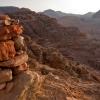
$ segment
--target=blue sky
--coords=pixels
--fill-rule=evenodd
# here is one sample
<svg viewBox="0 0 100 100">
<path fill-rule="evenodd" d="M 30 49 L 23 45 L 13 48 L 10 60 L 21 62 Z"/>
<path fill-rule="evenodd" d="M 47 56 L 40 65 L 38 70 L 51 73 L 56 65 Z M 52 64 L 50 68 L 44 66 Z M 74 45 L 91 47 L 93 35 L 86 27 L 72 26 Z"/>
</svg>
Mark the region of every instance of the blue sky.
<svg viewBox="0 0 100 100">
<path fill-rule="evenodd" d="M 100 10 L 100 0 L 0 0 L 0 6 L 11 6 L 24 7 L 29 8 L 33 10 L 39 12 L 37 11 L 42 11 L 47 9 L 51 9 L 55 10 L 59 11 L 57 10 L 62 11 L 68 13 L 72 13 L 83 14 L 89 12 L 95 12 L 99 10 Z"/>
</svg>

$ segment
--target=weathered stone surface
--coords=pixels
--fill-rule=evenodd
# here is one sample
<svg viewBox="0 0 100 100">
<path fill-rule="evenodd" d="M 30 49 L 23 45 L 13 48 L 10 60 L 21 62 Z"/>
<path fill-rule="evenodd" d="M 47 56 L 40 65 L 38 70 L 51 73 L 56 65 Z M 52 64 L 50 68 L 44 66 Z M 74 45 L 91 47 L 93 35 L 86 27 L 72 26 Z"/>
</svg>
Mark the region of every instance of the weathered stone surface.
<svg viewBox="0 0 100 100">
<path fill-rule="evenodd" d="M 1 71 L 0 72 L 0 83 L 4 83 L 12 80 L 13 79 L 12 75 L 12 71 L 10 69 L 6 69 Z"/>
<path fill-rule="evenodd" d="M 25 46 L 24 43 L 24 37 L 23 36 L 19 36 L 14 38 L 15 47 L 16 51 L 23 50 L 24 46 Z"/>
<path fill-rule="evenodd" d="M 0 92 L 0 100 L 28 100 L 24 98 L 26 97 L 26 95 L 25 97 L 26 93 L 32 84 L 35 84 L 33 83 L 34 81 L 34 77 L 32 73 L 33 72 L 27 71 L 29 72 L 18 74 L 20 75 L 16 76 L 13 82 L 13 84 L 14 82 L 13 87 L 10 92 L 6 92 L 6 89 L 1 91 Z"/>
<path fill-rule="evenodd" d="M 22 25 L 18 25 L 20 24 L 16 25 L 18 24 L 14 25 L 11 25 L 9 28 L 11 34 L 13 34 L 13 36 L 16 35 L 14 36 L 19 35 L 23 33 L 23 29 Z M 14 33 L 15 33 L 15 34 L 14 35 Z"/>
<path fill-rule="evenodd" d="M 0 61 L 1 61 L 10 60 L 8 59 L 14 58 L 14 57 L 16 53 L 14 46 L 14 42 L 10 40 L 11 41 L 4 42 L 0 42 Z"/>
<path fill-rule="evenodd" d="M 18 67 L 18 70 L 23 71 L 27 70 L 29 67 L 27 64 L 28 63 L 25 63 L 21 65 Z"/>
<path fill-rule="evenodd" d="M 23 54 L 16 56 L 12 59 L 8 60 L 9 61 L 0 62 L 0 67 L 7 67 L 11 68 L 21 65 L 26 62 L 28 61 L 28 55 L 26 54 Z"/>
<path fill-rule="evenodd" d="M 28 67 L 27 63 L 25 63 L 21 65 L 16 67 L 17 68 L 13 68 L 13 71 L 14 75 L 19 74 L 21 72 L 29 70 L 29 65 Z"/>
<path fill-rule="evenodd" d="M 0 26 L 0 41 L 3 41 L 11 39 L 17 35 L 18 35 L 22 34 L 23 30 L 23 27 L 20 25 L 10 25 L 8 26 Z"/>
</svg>

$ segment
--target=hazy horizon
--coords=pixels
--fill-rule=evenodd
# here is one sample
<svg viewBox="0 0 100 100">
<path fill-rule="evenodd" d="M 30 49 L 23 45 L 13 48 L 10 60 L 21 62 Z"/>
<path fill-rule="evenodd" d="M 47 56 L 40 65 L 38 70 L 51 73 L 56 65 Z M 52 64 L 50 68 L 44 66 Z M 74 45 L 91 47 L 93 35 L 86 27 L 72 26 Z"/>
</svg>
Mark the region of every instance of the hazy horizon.
<svg viewBox="0 0 100 100">
<path fill-rule="evenodd" d="M 61 11 L 67 13 L 80 14 L 84 14 L 90 12 L 98 12 L 96 11 L 100 10 L 99 4 L 100 2 L 99 0 L 91 0 L 93 1 L 89 0 L 83 0 L 85 1 L 78 0 L 72 1 L 74 0 L 42 0 L 44 1 L 40 0 L 27 0 L 29 1 L 25 0 L 19 0 L 21 1 L 17 0 L 0 0 L 0 4 L 1 8 L 3 6 L 14 6 L 22 8 L 23 7 L 28 8 L 34 11 L 39 12 L 49 9 L 51 9 L 57 11 Z"/>
</svg>

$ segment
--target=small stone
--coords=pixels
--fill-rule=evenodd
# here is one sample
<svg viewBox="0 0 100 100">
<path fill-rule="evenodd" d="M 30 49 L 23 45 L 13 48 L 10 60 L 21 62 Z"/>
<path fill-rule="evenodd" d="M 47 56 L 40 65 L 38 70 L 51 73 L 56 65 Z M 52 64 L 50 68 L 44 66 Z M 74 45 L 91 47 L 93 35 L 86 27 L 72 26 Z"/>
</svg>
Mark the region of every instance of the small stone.
<svg viewBox="0 0 100 100">
<path fill-rule="evenodd" d="M 28 67 L 27 63 L 25 63 L 13 69 L 13 71 L 14 75 L 15 75 L 21 72 L 26 71 L 29 69 L 29 65 Z"/>
<path fill-rule="evenodd" d="M 20 65 L 18 68 L 19 71 L 25 71 L 29 69 L 29 65 L 28 67 L 27 63 L 23 63 L 25 64 Z"/>
<path fill-rule="evenodd" d="M 6 87 L 6 83 L 1 83 L 0 86 L 0 90 L 2 90 Z"/>
<path fill-rule="evenodd" d="M 16 54 L 16 55 L 20 55 L 24 53 L 24 51 L 20 50 L 21 51 L 17 51 Z"/>
<path fill-rule="evenodd" d="M 1 71 L 0 72 L 0 83 L 4 83 L 12 80 L 12 70 L 8 69 L 6 69 Z"/>
<path fill-rule="evenodd" d="M 57 80 L 61 79 L 57 76 L 55 76 L 55 79 Z"/>
<path fill-rule="evenodd" d="M 19 35 L 20 36 L 18 36 L 15 38 L 14 39 L 15 47 L 16 51 L 22 51 L 18 53 L 21 53 L 22 52 L 25 45 L 24 44 L 24 37 Z"/>
</svg>

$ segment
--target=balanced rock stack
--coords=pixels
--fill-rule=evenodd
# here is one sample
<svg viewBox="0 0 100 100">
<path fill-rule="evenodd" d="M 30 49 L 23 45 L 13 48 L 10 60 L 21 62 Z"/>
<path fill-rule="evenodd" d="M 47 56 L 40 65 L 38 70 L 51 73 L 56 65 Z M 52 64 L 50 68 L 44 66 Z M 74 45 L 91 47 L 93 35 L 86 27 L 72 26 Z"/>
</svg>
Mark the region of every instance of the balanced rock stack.
<svg viewBox="0 0 100 100">
<path fill-rule="evenodd" d="M 24 38 L 25 37 L 21 36 L 23 32 L 23 27 L 20 25 L 18 20 L 12 19 L 8 16 L 6 15 L 0 15 L 0 90 L 1 90 L 5 89 L 10 82 L 13 82 L 14 77 L 21 72 L 28 70 L 28 66 L 26 62 L 28 61 L 28 56 L 26 52 L 25 51 L 24 42 Z"/>
</svg>

